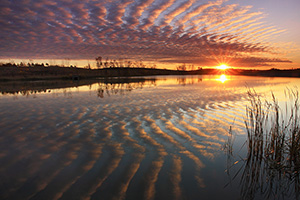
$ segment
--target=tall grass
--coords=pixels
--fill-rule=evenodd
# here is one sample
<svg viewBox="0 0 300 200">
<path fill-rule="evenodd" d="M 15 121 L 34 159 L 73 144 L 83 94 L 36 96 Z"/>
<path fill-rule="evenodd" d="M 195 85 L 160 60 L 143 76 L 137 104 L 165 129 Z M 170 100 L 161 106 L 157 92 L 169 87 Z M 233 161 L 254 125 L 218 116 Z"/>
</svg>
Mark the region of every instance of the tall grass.
<svg viewBox="0 0 300 200">
<path fill-rule="evenodd" d="M 241 196 L 245 199 L 254 199 L 258 192 L 266 199 L 280 199 L 287 198 L 299 199 L 300 183 L 299 175 L 300 165 L 300 115 L 299 94 L 297 90 L 285 90 L 285 97 L 288 99 L 283 109 L 273 93 L 271 95 L 271 101 L 265 100 L 253 90 L 249 89 L 248 92 L 249 104 L 246 109 L 246 116 L 245 123 L 247 134 L 247 155 L 245 159 L 241 177 Z"/>
</svg>

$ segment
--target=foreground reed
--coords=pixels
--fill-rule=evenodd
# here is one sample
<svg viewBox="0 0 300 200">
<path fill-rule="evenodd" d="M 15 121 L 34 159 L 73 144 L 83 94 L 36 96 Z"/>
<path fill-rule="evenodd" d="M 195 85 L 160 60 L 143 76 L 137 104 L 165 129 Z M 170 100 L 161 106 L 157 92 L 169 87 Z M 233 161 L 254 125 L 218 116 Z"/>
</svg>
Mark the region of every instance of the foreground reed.
<svg viewBox="0 0 300 200">
<path fill-rule="evenodd" d="M 286 97 L 289 99 L 285 105 L 285 109 L 282 109 L 273 93 L 271 101 L 264 100 L 253 90 L 248 90 L 249 105 L 246 109 L 246 116 L 245 123 L 247 135 L 247 155 L 243 162 L 241 177 L 241 195 L 243 199 L 254 199 L 258 195 L 262 195 L 264 199 L 281 199 L 288 198 L 299 199 L 300 183 L 299 175 L 300 165 L 300 123 L 299 119 L 300 115 L 299 100 L 299 96 L 298 91 L 290 90 L 285 91 Z"/>
</svg>

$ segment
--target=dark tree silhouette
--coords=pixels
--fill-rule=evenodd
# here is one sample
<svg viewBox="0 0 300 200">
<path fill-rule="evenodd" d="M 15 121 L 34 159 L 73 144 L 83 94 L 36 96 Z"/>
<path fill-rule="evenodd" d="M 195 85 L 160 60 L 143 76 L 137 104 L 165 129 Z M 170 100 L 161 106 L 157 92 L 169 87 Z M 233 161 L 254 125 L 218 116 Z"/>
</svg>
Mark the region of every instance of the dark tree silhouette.
<svg viewBox="0 0 300 200">
<path fill-rule="evenodd" d="M 102 57 L 100 56 L 95 59 L 96 61 L 97 68 L 100 69 L 102 66 Z"/>
</svg>

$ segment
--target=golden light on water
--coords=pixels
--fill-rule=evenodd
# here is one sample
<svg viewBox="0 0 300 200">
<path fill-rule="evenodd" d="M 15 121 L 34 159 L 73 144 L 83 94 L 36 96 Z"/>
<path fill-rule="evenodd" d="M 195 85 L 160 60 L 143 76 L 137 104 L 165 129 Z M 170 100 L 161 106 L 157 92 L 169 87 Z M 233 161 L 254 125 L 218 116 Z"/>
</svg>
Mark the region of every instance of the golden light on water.
<svg viewBox="0 0 300 200">
<path fill-rule="evenodd" d="M 217 79 L 215 80 L 222 82 L 223 83 L 228 80 L 229 80 L 227 76 L 225 74 L 221 74 L 223 75 L 219 75 L 221 76 Z"/>
</svg>

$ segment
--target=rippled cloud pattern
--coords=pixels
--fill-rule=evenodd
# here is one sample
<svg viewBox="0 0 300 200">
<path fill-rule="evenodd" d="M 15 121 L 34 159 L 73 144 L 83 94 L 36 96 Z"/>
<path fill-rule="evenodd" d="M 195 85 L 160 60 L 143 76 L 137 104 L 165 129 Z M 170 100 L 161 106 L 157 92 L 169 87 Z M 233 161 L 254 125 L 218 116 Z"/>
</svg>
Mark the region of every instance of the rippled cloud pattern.
<svg viewBox="0 0 300 200">
<path fill-rule="evenodd" d="M 204 66 L 214 65 L 220 62 L 229 62 L 233 65 L 240 66 L 267 66 L 273 63 L 292 62 L 281 57 L 276 54 L 277 49 L 265 41 L 285 31 L 263 21 L 266 14 L 260 11 L 254 11 L 251 6 L 243 6 L 231 3 L 225 0 L 210 1 L 160 0 L 119 0 L 115 1 L 105 0 L 98 1 L 92 0 L 55 0 L 51 1 L 41 0 L 1 0 L 0 5 L 0 39 L 1 43 L 0 50 L 1 58 L 17 58 L 88 59 L 93 59 L 97 56 L 102 55 L 114 58 L 142 59 L 167 63 L 189 63 Z"/>
</svg>

